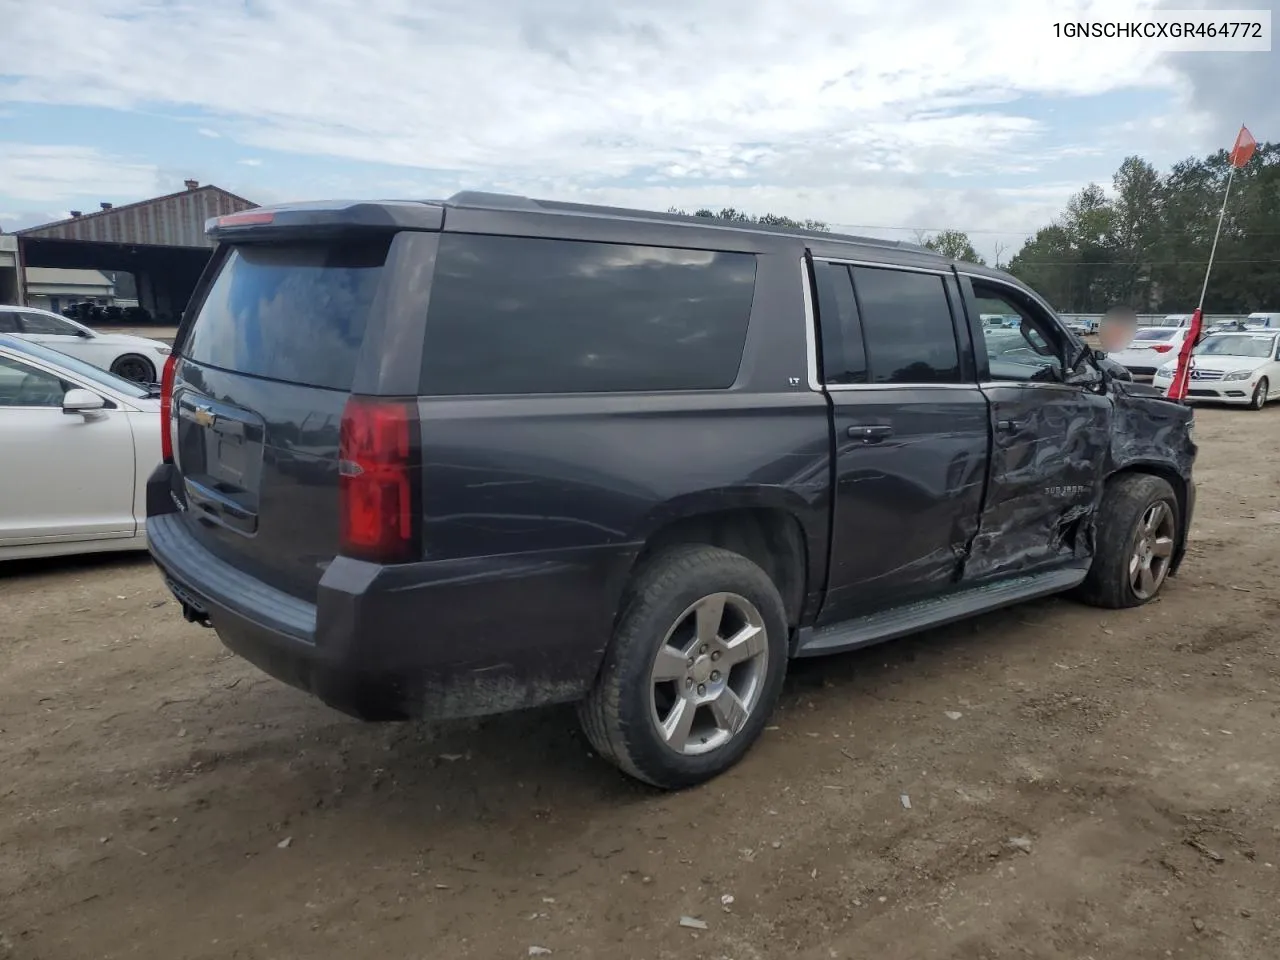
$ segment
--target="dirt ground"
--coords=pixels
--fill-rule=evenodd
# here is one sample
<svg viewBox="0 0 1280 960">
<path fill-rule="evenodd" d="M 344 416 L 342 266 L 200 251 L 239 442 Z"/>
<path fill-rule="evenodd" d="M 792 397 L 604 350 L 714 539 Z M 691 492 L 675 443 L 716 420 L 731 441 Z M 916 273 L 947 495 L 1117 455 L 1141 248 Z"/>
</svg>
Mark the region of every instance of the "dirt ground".
<svg viewBox="0 0 1280 960">
<path fill-rule="evenodd" d="M 1280 957 L 1280 779 L 1277 534 L 1280 529 L 1280 410 L 1198 412 L 1200 502 L 1189 559 L 1156 604 L 1111 614 L 1052 599 L 852 655 L 795 665 L 775 725 L 738 769 L 701 790 L 665 796 L 632 784 L 589 755 L 569 709 L 443 726 L 363 726 L 262 675 L 224 651 L 212 632 L 185 624 L 145 558 L 28 564 L 0 574 L 0 957 L 9 960 L 92 958 L 517 958 L 544 953 L 554 958 L 876 958 L 1266 958 Z M 680 926 L 683 915 L 705 921 L 706 930 Z"/>
</svg>

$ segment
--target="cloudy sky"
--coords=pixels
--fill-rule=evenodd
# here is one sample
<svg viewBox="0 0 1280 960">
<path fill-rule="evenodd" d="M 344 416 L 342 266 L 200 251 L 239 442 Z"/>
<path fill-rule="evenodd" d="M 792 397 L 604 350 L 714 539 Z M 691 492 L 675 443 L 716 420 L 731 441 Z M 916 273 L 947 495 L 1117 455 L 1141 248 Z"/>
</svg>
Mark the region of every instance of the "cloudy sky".
<svg viewBox="0 0 1280 960">
<path fill-rule="evenodd" d="M 911 239 L 915 229 L 966 229 L 984 255 L 1003 245 L 1007 255 L 1090 179 L 1106 183 L 1124 155 L 1138 153 L 1160 165 L 1229 145 L 1243 120 L 1260 140 L 1280 139 L 1280 61 L 1275 53 L 1169 53 L 1146 41 L 1067 40 L 1053 37 L 1054 21 L 1135 18 L 1152 9 L 1275 9 L 1280 0 L 1214 2 L 1135 0 L 895 0 L 608 0 L 0 0 L 0 228 L 7 230 L 178 189 L 189 176 L 264 203 L 328 197 L 441 197 L 466 187 L 651 208 L 720 206 L 822 219 L 846 231 Z"/>
</svg>

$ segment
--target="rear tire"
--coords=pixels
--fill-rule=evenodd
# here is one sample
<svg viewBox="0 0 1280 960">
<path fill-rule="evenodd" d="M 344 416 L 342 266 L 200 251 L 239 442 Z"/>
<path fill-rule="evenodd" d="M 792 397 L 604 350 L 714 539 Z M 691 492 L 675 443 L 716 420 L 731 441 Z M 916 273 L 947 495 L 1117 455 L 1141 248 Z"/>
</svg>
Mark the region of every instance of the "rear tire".
<svg viewBox="0 0 1280 960">
<path fill-rule="evenodd" d="M 787 623 L 780 592 L 766 573 L 750 560 L 724 549 L 702 545 L 679 545 L 656 555 L 633 579 L 597 681 L 578 711 L 582 727 L 595 750 L 631 776 L 659 788 L 675 790 L 705 782 L 736 765 L 760 735 L 780 696 L 787 665 Z"/>
<path fill-rule="evenodd" d="M 1139 606 L 1155 598 L 1167 579 L 1181 530 L 1177 497 L 1167 481 L 1148 474 L 1125 474 L 1109 483 L 1096 519 L 1095 554 L 1088 575 L 1078 591 L 1079 599 L 1094 606 L 1117 609 Z"/>
<path fill-rule="evenodd" d="M 1263 409 L 1268 401 L 1269 397 L 1269 380 L 1265 377 L 1260 380 L 1255 389 L 1250 406 L 1250 409 L 1257 411 Z"/>
<path fill-rule="evenodd" d="M 154 365 L 146 358 L 140 355 L 132 354 L 126 354 L 117 358 L 111 365 L 110 372 L 124 379 L 137 383 L 150 384 L 156 382 L 156 373 Z"/>
</svg>

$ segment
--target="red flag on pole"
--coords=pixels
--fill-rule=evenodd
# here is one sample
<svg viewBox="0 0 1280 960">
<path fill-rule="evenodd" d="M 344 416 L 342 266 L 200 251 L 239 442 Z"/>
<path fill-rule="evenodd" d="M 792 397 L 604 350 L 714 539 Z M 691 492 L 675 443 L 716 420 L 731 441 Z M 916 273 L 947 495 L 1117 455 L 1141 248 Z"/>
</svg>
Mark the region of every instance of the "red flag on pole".
<svg viewBox="0 0 1280 960">
<path fill-rule="evenodd" d="M 1190 374 L 1190 363 L 1193 349 L 1199 339 L 1202 325 L 1202 311 L 1198 307 L 1194 312 L 1188 329 L 1179 351 L 1175 373 L 1166 395 L 1170 399 L 1181 401 L 1186 398 Z"/>
<path fill-rule="evenodd" d="M 1193 315 L 1187 335 L 1180 349 L 1174 376 L 1166 394 L 1168 398 L 1180 401 L 1185 400 L 1189 383 L 1192 352 L 1200 336 L 1202 321 L 1202 313 L 1209 278 L 1220 235 L 1235 170 L 1244 167 L 1253 155 L 1256 147 L 1256 141 L 1243 124 L 1235 141 L 1229 157 L 1231 168 L 1228 173 L 1223 202 L 1220 212 L 1202 287 L 1199 304 Z"/>
<path fill-rule="evenodd" d="M 1230 155 L 1230 162 L 1234 168 L 1243 168 L 1253 155 L 1256 147 L 1256 141 L 1246 127 L 1242 125 L 1236 139 Z"/>
</svg>

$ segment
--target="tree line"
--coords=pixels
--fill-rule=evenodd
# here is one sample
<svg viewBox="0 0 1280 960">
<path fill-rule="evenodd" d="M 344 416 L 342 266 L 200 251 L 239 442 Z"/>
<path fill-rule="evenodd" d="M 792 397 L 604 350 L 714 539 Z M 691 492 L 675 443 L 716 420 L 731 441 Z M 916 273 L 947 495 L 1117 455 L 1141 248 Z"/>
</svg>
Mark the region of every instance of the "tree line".
<svg viewBox="0 0 1280 960">
<path fill-rule="evenodd" d="M 826 222 L 810 219 L 798 220 L 785 216 L 768 213 L 761 215 L 751 215 L 732 207 L 726 207 L 717 212 L 703 207 L 695 211 L 692 216 L 738 223 L 747 223 L 807 230 L 817 232 L 830 232 L 830 227 Z M 685 216 L 691 215 L 684 210 L 673 206 L 668 209 L 667 213 Z"/>
<path fill-rule="evenodd" d="M 1111 195 L 1092 182 L 1072 197 L 1055 222 L 1039 230 L 1012 259 L 1007 268 L 1065 312 L 1097 313 L 1119 303 L 1143 312 L 1189 312 L 1197 306 L 1230 167 L 1227 150 L 1205 157 L 1182 160 L 1164 175 L 1137 155 L 1124 160 L 1113 178 Z M 1280 299 L 1280 144 L 1261 144 L 1247 166 L 1235 172 L 1205 304 L 1206 313 L 1241 313 L 1275 308 Z"/>
<path fill-rule="evenodd" d="M 1197 304 L 1230 168 L 1227 150 L 1204 157 L 1184 159 L 1164 174 L 1138 155 L 1125 158 L 1113 178 L 1111 192 L 1092 182 L 1070 198 L 1062 214 L 1035 233 L 1004 267 L 1066 313 L 1099 313 L 1120 304 L 1144 313 L 1190 312 Z M 1280 308 L 1280 143 L 1260 143 L 1250 163 L 1235 172 L 1205 305 L 1208 313 L 1239 313 Z M 963 230 L 945 230 L 933 235 L 917 233 L 916 241 L 953 259 L 984 263 Z M 768 214 L 756 218 L 730 207 L 720 211 L 698 210 L 694 216 L 829 231 L 827 223 Z"/>
</svg>

